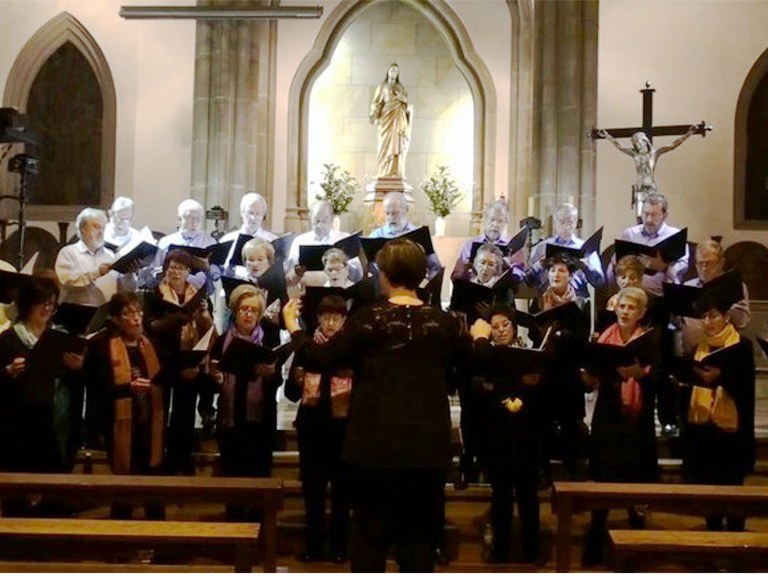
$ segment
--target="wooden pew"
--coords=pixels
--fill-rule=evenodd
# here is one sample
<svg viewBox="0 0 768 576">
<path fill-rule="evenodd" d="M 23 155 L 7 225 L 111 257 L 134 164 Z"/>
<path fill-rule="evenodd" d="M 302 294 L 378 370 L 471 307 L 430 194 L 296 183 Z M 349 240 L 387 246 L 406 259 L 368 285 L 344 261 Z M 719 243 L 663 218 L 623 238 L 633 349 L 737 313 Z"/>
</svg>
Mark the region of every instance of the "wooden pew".
<svg viewBox="0 0 768 576">
<path fill-rule="evenodd" d="M 55 558 L 76 554 L 112 557 L 117 553 L 136 546 L 146 546 L 159 551 L 182 545 L 192 546 L 197 553 L 213 555 L 234 566 L 236 572 L 251 572 L 255 557 L 259 528 L 259 524 L 247 523 L 180 522 L 173 521 L 161 522 L 120 520 L 15 518 L 1 518 L 0 523 L 0 543 L 17 549 L 29 546 L 38 551 L 38 557 Z"/>
<path fill-rule="evenodd" d="M 714 513 L 739 515 L 747 512 L 751 516 L 768 515 L 768 486 L 722 486 L 679 484 L 652 484 L 573 482 L 554 482 L 552 492 L 552 510 L 557 515 L 556 568 L 557 572 L 568 572 L 570 565 L 570 546 L 573 514 L 602 509 L 607 510 L 626 509 L 633 505 L 647 505 L 653 510 L 701 516 Z"/>
<path fill-rule="evenodd" d="M 610 530 L 609 534 L 614 547 L 617 571 L 636 571 L 642 558 L 651 558 L 656 563 L 661 555 L 687 556 L 697 559 L 703 557 L 733 557 L 764 560 L 768 551 L 768 533 L 685 531 L 644 530 Z"/>
<path fill-rule="evenodd" d="M 0 473 L 0 499 L 40 496 L 45 499 L 56 500 L 84 506 L 100 506 L 118 501 L 139 505 L 154 501 L 166 504 L 172 503 L 183 504 L 197 502 L 228 504 L 253 507 L 262 511 L 261 536 L 264 571 L 277 571 L 277 515 L 283 504 L 282 480 L 262 478 L 182 477 L 114 475 Z"/>
</svg>

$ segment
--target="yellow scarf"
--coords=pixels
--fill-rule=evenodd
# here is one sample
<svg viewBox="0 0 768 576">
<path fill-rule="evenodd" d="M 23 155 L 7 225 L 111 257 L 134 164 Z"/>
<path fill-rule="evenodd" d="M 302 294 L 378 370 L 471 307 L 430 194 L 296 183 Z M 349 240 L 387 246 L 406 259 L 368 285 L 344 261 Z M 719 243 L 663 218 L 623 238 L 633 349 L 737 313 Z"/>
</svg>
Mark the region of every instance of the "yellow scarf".
<svg viewBox="0 0 768 576">
<path fill-rule="evenodd" d="M 708 336 L 698 343 L 694 356 L 695 361 L 699 361 L 707 355 L 711 353 L 713 348 L 717 349 L 734 345 L 738 343 L 741 338 L 738 332 L 729 321 L 723 330 L 719 333 L 713 336 Z"/>
<path fill-rule="evenodd" d="M 690 423 L 703 425 L 711 422 L 723 430 L 729 432 L 735 432 L 738 428 L 738 414 L 733 400 L 721 385 L 714 389 L 701 386 L 693 386 L 689 406 L 688 419 Z M 707 336 L 698 344 L 694 354 L 694 359 L 698 362 L 717 349 L 727 347 L 738 344 L 741 338 L 737 331 L 729 321 L 721 332 L 713 336 Z"/>
</svg>

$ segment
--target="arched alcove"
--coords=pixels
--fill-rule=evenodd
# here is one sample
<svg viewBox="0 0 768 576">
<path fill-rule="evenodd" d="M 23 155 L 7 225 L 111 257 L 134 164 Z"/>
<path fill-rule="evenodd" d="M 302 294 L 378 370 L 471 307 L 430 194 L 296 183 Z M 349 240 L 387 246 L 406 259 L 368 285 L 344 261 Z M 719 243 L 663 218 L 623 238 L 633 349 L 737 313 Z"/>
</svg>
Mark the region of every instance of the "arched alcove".
<svg viewBox="0 0 768 576">
<path fill-rule="evenodd" d="M 747 75 L 737 102 L 734 131 L 734 227 L 738 229 L 768 229 L 768 93 L 768 49 L 757 60 Z"/>
<path fill-rule="evenodd" d="M 99 203 L 104 206 L 110 203 L 114 186 L 116 125 L 116 99 L 114 83 L 106 58 L 95 40 L 80 22 L 69 13 L 63 12 L 43 26 L 29 39 L 16 58 L 9 74 L 3 97 L 3 106 L 16 108 L 23 113 L 27 112 L 31 90 L 45 64 L 68 43 L 80 53 L 92 70 L 101 93 L 101 144 L 99 152 L 100 173 L 99 186 Z M 77 205 L 29 204 L 27 215 L 29 220 L 72 221 L 81 207 Z M 9 175 L 6 184 L 7 191 L 15 188 L 14 175 Z"/>
<path fill-rule="evenodd" d="M 448 48 L 454 64 L 466 81 L 473 99 L 473 173 L 475 188 L 471 207 L 474 220 L 479 218 L 486 199 L 495 197 L 488 185 L 493 179 L 494 162 L 496 102 L 493 82 L 485 66 L 475 53 L 468 35 L 460 20 L 444 1 L 420 2 L 414 0 L 396 0 L 416 11 L 430 23 Z M 301 64 L 292 82 L 289 97 L 289 109 L 298 111 L 290 116 L 288 130 L 289 147 L 288 188 L 291 192 L 286 212 L 286 229 L 297 229 L 301 227 L 301 220 L 306 219 L 308 191 L 307 156 L 308 145 L 309 103 L 313 84 L 328 65 L 341 38 L 352 22 L 374 4 L 369 0 L 347 0 L 340 3 L 324 23 L 313 48 Z"/>
</svg>

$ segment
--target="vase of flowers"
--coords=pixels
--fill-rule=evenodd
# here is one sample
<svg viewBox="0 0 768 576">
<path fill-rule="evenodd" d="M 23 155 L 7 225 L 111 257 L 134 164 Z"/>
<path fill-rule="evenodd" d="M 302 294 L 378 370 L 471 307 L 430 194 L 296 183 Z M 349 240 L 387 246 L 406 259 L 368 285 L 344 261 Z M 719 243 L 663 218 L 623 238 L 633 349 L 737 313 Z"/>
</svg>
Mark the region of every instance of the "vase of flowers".
<svg viewBox="0 0 768 576">
<path fill-rule="evenodd" d="M 435 232 L 436 236 L 443 236 L 445 233 L 445 219 L 464 197 L 464 193 L 460 191 L 456 182 L 450 175 L 448 166 L 440 165 L 437 169 L 429 178 L 423 181 L 420 186 L 421 191 L 427 198 L 431 210 L 437 217 L 435 224 Z"/>
<path fill-rule="evenodd" d="M 322 191 L 314 196 L 316 200 L 327 200 L 331 205 L 334 212 L 334 219 L 333 223 L 334 229 L 338 230 L 340 225 L 339 218 L 341 214 L 347 212 L 358 188 L 358 184 L 355 178 L 351 176 L 347 170 L 342 170 L 341 167 L 332 163 L 324 164 L 319 185 Z"/>
</svg>

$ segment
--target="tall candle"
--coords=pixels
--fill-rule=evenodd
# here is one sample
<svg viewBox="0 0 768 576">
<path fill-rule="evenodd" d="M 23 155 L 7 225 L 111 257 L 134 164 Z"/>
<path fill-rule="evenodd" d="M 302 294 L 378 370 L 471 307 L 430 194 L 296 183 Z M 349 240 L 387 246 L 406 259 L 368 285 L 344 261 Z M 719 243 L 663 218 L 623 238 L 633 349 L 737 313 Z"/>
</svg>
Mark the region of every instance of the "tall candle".
<svg viewBox="0 0 768 576">
<path fill-rule="evenodd" d="M 535 211 L 535 198 L 531 196 L 529 196 L 527 201 L 528 205 L 527 214 L 527 216 L 533 216 Z"/>
</svg>

